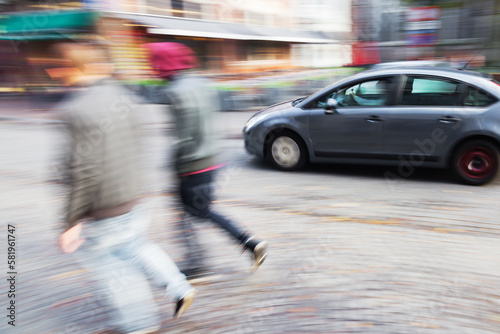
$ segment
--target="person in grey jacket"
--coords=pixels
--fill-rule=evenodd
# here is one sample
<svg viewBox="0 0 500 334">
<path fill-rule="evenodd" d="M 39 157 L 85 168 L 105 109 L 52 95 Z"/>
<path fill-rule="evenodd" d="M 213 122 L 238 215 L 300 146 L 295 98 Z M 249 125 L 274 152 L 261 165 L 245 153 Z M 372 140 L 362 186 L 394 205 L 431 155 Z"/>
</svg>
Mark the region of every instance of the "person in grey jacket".
<svg viewBox="0 0 500 334">
<path fill-rule="evenodd" d="M 65 220 L 65 230 L 59 238 L 59 244 L 64 253 L 74 253 L 94 277 L 111 307 L 112 329 L 127 333 L 152 333 L 160 328 L 161 320 L 148 283 L 148 277 L 166 290 L 167 295 L 176 301 L 174 316 L 178 318 L 192 303 L 196 290 L 191 286 L 172 260 L 160 247 L 147 238 L 148 214 L 140 200 L 142 191 L 141 158 L 141 138 L 139 125 L 134 116 L 134 105 L 128 92 L 112 80 L 112 65 L 106 63 L 106 53 L 102 47 L 83 43 L 61 43 L 56 48 L 69 66 L 52 71 L 52 76 L 71 86 L 73 91 L 60 107 L 64 114 L 71 139 L 70 176 L 70 191 Z M 118 279 L 124 285 L 116 284 Z"/>
<path fill-rule="evenodd" d="M 189 278 L 200 276 L 206 273 L 200 254 L 199 247 L 194 235 L 190 217 L 200 218 L 214 223 L 225 231 L 246 250 L 252 255 L 254 271 L 260 266 L 267 256 L 267 242 L 259 240 L 249 233 L 245 231 L 233 221 L 215 211 L 212 206 L 214 195 L 213 185 L 215 174 L 223 165 L 217 163 L 216 131 L 213 120 L 214 112 L 219 110 L 217 96 L 209 81 L 195 74 L 191 69 L 198 67 L 198 63 L 193 51 L 183 44 L 170 42 L 146 44 L 152 66 L 156 71 L 158 77 L 168 80 L 168 85 L 160 92 L 164 103 L 169 104 L 175 118 L 177 137 L 178 141 L 175 150 L 175 166 L 179 181 L 178 190 L 185 214 L 183 221 L 187 226 L 183 226 L 184 230 L 191 234 L 186 237 L 190 262 L 184 271 Z"/>
</svg>

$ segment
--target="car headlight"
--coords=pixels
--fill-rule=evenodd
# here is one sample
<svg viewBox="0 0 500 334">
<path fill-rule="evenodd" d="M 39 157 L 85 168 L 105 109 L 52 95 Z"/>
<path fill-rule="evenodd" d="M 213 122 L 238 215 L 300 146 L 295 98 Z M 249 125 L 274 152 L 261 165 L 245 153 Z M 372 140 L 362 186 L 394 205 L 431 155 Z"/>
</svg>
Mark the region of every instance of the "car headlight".
<svg viewBox="0 0 500 334">
<path fill-rule="evenodd" d="M 266 118 L 269 114 L 257 114 L 249 119 L 245 125 L 243 131 L 246 133 L 250 132 L 253 127 L 259 122 Z"/>
</svg>

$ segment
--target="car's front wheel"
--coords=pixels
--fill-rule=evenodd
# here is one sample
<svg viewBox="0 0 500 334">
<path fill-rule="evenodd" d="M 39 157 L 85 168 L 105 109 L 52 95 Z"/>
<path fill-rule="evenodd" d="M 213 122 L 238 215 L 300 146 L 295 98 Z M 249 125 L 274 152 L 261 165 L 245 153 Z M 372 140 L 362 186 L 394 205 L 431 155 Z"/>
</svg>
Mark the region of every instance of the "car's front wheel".
<svg viewBox="0 0 500 334">
<path fill-rule="evenodd" d="M 464 183 L 471 185 L 481 185 L 489 182 L 495 178 L 499 168 L 499 155 L 497 147 L 494 144 L 484 140 L 472 140 L 461 145 L 455 152 L 452 163 L 453 170 L 458 179 Z"/>
<path fill-rule="evenodd" d="M 282 170 L 299 170 L 303 168 L 307 162 L 307 149 L 303 141 L 296 133 L 289 131 L 283 131 L 271 135 L 269 143 L 267 146 L 267 159 L 276 167 Z"/>
</svg>

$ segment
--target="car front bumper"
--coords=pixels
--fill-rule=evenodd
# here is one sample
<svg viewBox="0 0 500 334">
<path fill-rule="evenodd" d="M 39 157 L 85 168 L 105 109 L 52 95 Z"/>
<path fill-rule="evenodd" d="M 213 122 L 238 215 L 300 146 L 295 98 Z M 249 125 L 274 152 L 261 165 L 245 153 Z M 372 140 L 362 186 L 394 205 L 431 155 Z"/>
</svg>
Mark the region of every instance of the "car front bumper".
<svg viewBox="0 0 500 334">
<path fill-rule="evenodd" d="M 255 131 L 251 131 L 247 132 L 243 132 L 244 143 L 245 149 L 249 154 L 255 155 L 259 157 L 264 157 L 263 145 L 263 141 L 259 140 L 258 136 L 254 135 Z"/>
</svg>

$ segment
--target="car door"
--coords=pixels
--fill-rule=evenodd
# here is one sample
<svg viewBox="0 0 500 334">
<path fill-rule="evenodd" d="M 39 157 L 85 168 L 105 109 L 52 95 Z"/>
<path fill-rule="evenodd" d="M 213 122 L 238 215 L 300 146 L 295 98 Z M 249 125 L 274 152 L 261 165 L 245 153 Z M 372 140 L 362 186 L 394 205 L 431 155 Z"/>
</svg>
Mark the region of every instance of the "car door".
<svg viewBox="0 0 500 334">
<path fill-rule="evenodd" d="M 387 156 L 395 160 L 408 161 L 417 166 L 425 162 L 439 163 L 443 161 L 448 148 L 455 140 L 459 134 L 459 130 L 465 117 L 463 104 L 466 88 L 461 82 L 442 77 L 430 76 L 411 75 L 403 78 L 396 104 L 389 114 L 385 114 L 385 127 L 383 133 L 383 149 Z"/>
<path fill-rule="evenodd" d="M 393 95 L 391 91 L 394 86 L 395 78 L 390 76 L 367 79 L 336 88 L 326 93 L 310 104 L 309 113 L 309 133 L 315 157 L 324 158 L 376 158 L 382 147 L 382 131 L 384 120 L 384 115 Z M 330 110 L 326 109 L 328 99 L 336 99 L 337 107 Z"/>
</svg>

